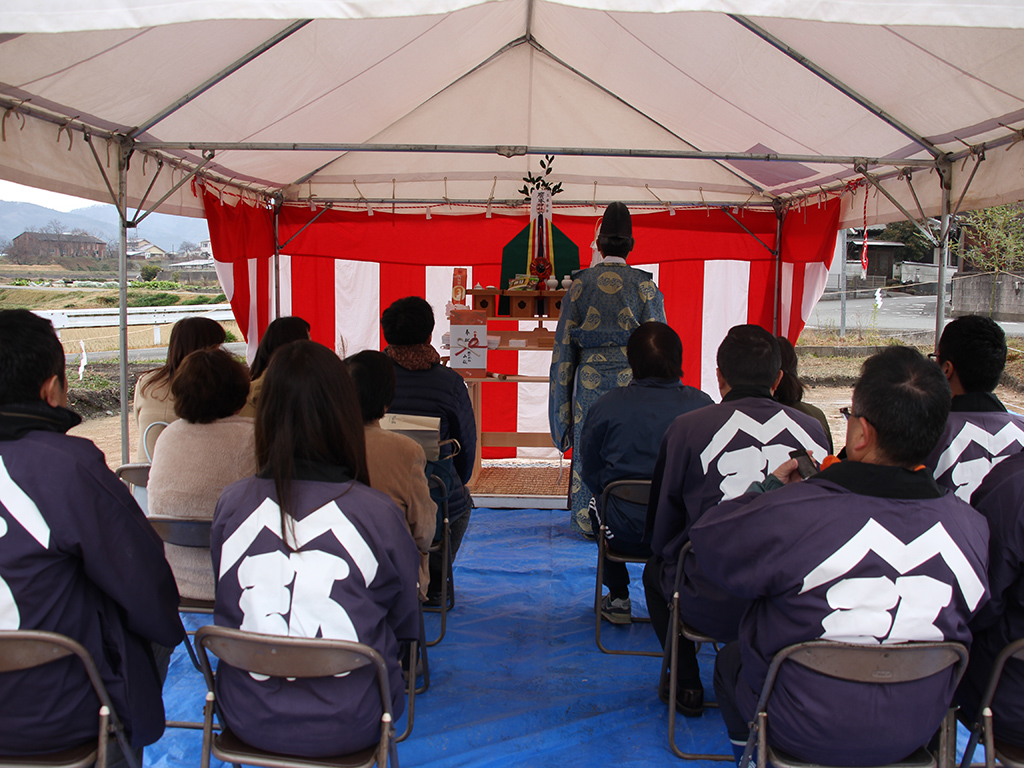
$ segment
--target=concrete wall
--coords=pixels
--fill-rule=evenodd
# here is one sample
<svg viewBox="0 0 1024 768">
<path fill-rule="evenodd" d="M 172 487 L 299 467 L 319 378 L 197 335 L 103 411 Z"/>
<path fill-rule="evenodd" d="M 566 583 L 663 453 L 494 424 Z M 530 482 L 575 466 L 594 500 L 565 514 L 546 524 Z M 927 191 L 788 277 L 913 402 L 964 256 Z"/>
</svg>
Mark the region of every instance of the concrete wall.
<svg viewBox="0 0 1024 768">
<path fill-rule="evenodd" d="M 1002 321 L 1024 321 L 1024 274 L 1002 272 L 997 275 L 989 274 L 969 274 L 959 275 L 953 280 L 952 301 L 952 316 L 957 317 L 970 314 L 979 314 L 988 315 L 991 308 L 993 320 Z M 993 279 L 997 279 L 993 303 Z"/>
</svg>

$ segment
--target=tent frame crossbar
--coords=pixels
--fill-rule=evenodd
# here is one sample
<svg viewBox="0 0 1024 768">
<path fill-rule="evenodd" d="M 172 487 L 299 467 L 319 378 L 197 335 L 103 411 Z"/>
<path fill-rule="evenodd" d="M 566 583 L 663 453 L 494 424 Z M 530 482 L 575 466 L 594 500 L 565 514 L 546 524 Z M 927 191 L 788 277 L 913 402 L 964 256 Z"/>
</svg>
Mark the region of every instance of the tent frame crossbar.
<svg viewBox="0 0 1024 768">
<path fill-rule="evenodd" d="M 916 228 L 933 246 L 937 246 L 939 242 L 935 235 L 925 226 L 892 195 L 880 182 L 876 177 L 868 172 L 864 165 L 855 166 L 855 170 L 863 176 L 875 189 L 879 191 L 902 213 L 906 220 L 913 224 Z M 916 193 L 914 196 L 916 201 Z"/>
<path fill-rule="evenodd" d="M 130 139 L 134 139 L 176 112 L 231 75 L 311 22 L 311 18 L 294 22 L 217 73 L 198 86 L 182 96 L 173 103 L 131 130 L 126 136 Z"/>
<path fill-rule="evenodd" d="M 394 205 L 422 207 L 461 206 L 489 207 L 496 212 L 504 208 L 514 211 L 529 206 L 529 200 L 510 199 L 506 200 L 475 198 L 347 198 L 316 197 L 312 201 L 317 207 L 328 206 L 351 206 L 355 211 L 367 212 L 367 205 L 379 211 Z M 771 209 L 774 203 L 766 201 L 747 203 L 740 201 L 725 201 L 707 200 L 703 202 L 665 200 L 657 204 L 648 199 L 640 200 L 623 200 L 618 200 L 631 208 L 681 211 L 687 209 L 699 210 L 738 207 L 750 210 L 757 209 Z M 574 208 L 594 208 L 593 200 L 560 200 L 552 204 L 554 210 Z M 285 205 L 308 206 L 311 201 L 310 197 L 292 200 L 284 200 Z"/>
<path fill-rule="evenodd" d="M 730 18 L 779 51 L 827 83 L 857 104 L 929 152 L 936 158 L 942 156 L 943 152 L 925 137 L 904 124 L 880 107 L 801 53 L 746 17 L 734 14 L 727 14 Z"/>
<path fill-rule="evenodd" d="M 857 163 L 880 166 L 934 168 L 937 162 L 930 158 L 872 157 L 841 155 L 793 154 L 625 148 L 573 147 L 549 147 L 522 145 L 477 145 L 291 142 L 212 142 L 190 141 L 136 141 L 135 146 L 142 151 L 192 150 L 237 151 L 373 152 L 389 153 L 436 154 L 495 154 L 505 157 L 554 155 L 559 156 L 624 157 L 668 159 L 726 160 L 853 165 Z"/>
<path fill-rule="evenodd" d="M 136 212 L 135 216 L 132 221 L 132 225 L 136 226 L 147 217 L 158 209 L 160 205 L 176 193 L 179 189 L 201 173 L 203 169 L 213 161 L 215 154 L 213 151 L 204 152 L 203 161 L 189 170 L 183 178 L 177 182 L 155 203 L 146 210 L 140 218 L 139 213 L 145 205 L 145 201 L 150 191 L 148 190 Z M 149 189 L 152 190 L 152 182 Z"/>
</svg>

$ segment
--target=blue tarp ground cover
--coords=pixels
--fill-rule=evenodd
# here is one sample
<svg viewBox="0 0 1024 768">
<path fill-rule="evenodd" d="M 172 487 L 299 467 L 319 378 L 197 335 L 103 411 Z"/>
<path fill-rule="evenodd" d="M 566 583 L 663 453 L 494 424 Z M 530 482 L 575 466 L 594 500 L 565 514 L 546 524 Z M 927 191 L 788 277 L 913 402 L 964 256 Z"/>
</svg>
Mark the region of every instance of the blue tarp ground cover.
<svg viewBox="0 0 1024 768">
<path fill-rule="evenodd" d="M 456 606 L 449 614 L 446 639 L 429 651 L 431 688 L 416 698 L 413 734 L 397 748 L 403 766 L 528 766 L 671 765 L 683 763 L 667 748 L 667 707 L 658 700 L 656 687 L 661 663 L 660 658 L 604 655 L 595 645 L 593 603 L 597 546 L 569 532 L 566 510 L 476 510 L 455 566 Z M 200 720 L 205 687 L 182 647 L 175 650 L 164 691 L 168 719 Z M 677 744 L 688 753 L 729 753 L 729 747 L 718 709 L 707 709 L 701 719 L 677 718 Z M 146 766 L 163 768 L 199 765 L 201 732 L 169 729 L 160 741 L 146 749 Z M 601 637 L 607 647 L 660 651 L 649 623 L 617 628 L 605 622 Z M 633 615 L 646 615 L 639 566 L 631 566 Z M 713 651 L 705 647 L 700 658 L 706 696 L 712 698 Z M 437 636 L 439 615 L 426 614 L 428 638 Z M 399 733 L 406 727 L 405 715 L 395 724 Z M 962 728 L 957 743 L 961 750 L 967 738 Z M 297 723 L 295 739 L 301 739 L 301 723 Z M 686 765 L 730 765 L 710 762 Z"/>
</svg>

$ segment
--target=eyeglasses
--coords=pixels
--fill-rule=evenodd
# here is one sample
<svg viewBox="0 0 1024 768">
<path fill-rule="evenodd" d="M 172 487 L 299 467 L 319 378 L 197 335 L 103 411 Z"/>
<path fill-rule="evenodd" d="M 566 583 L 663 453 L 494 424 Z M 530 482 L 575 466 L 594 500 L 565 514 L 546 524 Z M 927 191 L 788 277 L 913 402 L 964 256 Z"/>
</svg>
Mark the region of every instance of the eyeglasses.
<svg viewBox="0 0 1024 768">
<path fill-rule="evenodd" d="M 861 414 L 853 413 L 851 407 L 843 407 L 838 410 L 843 416 L 845 420 L 849 421 L 850 417 L 855 417 L 863 420 L 864 421 L 869 421 Z"/>
<path fill-rule="evenodd" d="M 927 357 L 931 360 L 935 362 L 939 361 L 938 353 L 933 352 L 927 354 Z"/>
</svg>

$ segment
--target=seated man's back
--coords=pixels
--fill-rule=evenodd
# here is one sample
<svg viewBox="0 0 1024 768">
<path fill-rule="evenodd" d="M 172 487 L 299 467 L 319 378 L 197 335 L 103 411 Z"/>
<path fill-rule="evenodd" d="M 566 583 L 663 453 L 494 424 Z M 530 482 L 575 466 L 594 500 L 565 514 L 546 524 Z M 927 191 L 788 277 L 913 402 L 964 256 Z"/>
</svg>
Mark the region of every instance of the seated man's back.
<svg viewBox="0 0 1024 768">
<path fill-rule="evenodd" d="M 925 463 L 941 486 L 948 488 L 964 501 L 968 501 L 992 468 L 1008 456 L 1024 450 L 1024 417 L 1009 413 L 994 393 L 1005 365 L 1007 349 L 1003 329 L 991 319 L 980 316 L 964 316 L 947 325 L 939 341 L 937 360 L 951 386 L 952 404 L 945 430 Z"/>
<path fill-rule="evenodd" d="M 772 476 L 787 486 L 762 494 L 750 493 L 709 510 L 689 532 L 706 577 L 737 596 L 753 602 L 740 623 L 739 641 L 723 648 L 716 661 L 715 688 L 732 743 L 743 742 L 773 655 L 790 644 L 819 639 L 868 644 L 937 641 L 971 642 L 968 622 L 987 597 L 988 528 L 982 516 L 940 487 L 919 463 L 940 434 L 948 412 L 949 388 L 936 367 L 911 347 L 891 347 L 867 360 L 855 389 L 846 438 L 847 459 L 800 483 L 795 460 L 787 461 Z M 768 711 L 770 743 L 806 761 L 833 763 L 840 757 L 850 765 L 877 765 L 902 759 L 931 739 L 953 697 L 953 669 L 925 679 L 891 686 L 840 681 L 787 662 L 777 678 Z"/>
<path fill-rule="evenodd" d="M 682 344 L 677 334 L 667 324 L 653 321 L 643 324 L 631 334 L 626 353 L 634 376 L 630 384 L 605 393 L 591 406 L 582 430 L 579 451 L 584 481 L 597 497 L 610 484 L 620 479 L 651 479 L 665 432 L 678 416 L 714 403 L 710 397 L 700 390 L 680 383 Z M 640 543 L 644 536 L 646 508 L 636 509 L 628 502 L 613 498 L 609 502 L 609 520 L 603 522 L 613 526 L 616 541 L 629 544 Z"/>
<path fill-rule="evenodd" d="M 665 434 L 655 471 L 648 525 L 652 532 L 652 552 L 664 563 L 659 584 L 666 599 L 672 594 L 679 551 L 687 541 L 690 528 L 710 507 L 744 493 L 752 483 L 763 481 L 772 468 L 787 460 L 791 451 L 802 447 L 820 460 L 827 454 L 826 439 L 820 423 L 813 417 L 778 403 L 771 396 L 781 374 L 777 340 L 766 331 L 755 326 L 738 326 L 731 330 L 719 351 L 720 384 L 723 390 L 723 402 L 678 417 Z M 719 617 L 720 602 L 728 598 L 701 577 L 695 562 L 687 562 L 684 589 L 691 599 L 708 592 L 715 602 L 704 610 L 692 599 L 688 618 L 701 630 L 723 640 L 732 638 L 743 604 Z M 765 371 L 757 374 L 745 370 L 749 360 L 763 358 Z"/>
<path fill-rule="evenodd" d="M 161 543 L 127 489 L 107 467 L 102 453 L 89 441 L 63 434 L 81 420 L 67 409 L 62 350 L 48 321 L 17 311 L 0 312 L 0 487 L 0 629 L 45 629 L 73 637 L 91 653 L 134 748 L 154 742 L 164 730 L 160 674 L 156 670 L 151 641 L 172 648 L 183 638 L 183 631 L 177 614 L 178 594 Z M 0 675 L 0 742 L 5 753 L 18 754 L 77 745 L 96 737 L 99 703 L 79 661 L 69 658 L 33 670 Z"/>
<path fill-rule="evenodd" d="M 970 626 L 974 636 L 968 669 L 956 697 L 969 719 L 976 720 L 978 703 L 984 691 L 996 657 L 1007 644 L 1024 637 L 1024 453 L 1016 453 L 993 468 L 972 498 L 972 504 L 988 521 L 990 530 L 989 553 L 989 575 L 991 599 L 973 619 Z M 1000 740 L 1024 747 L 1024 662 L 1011 659 L 1004 668 L 992 705 L 995 735 Z"/>
</svg>

